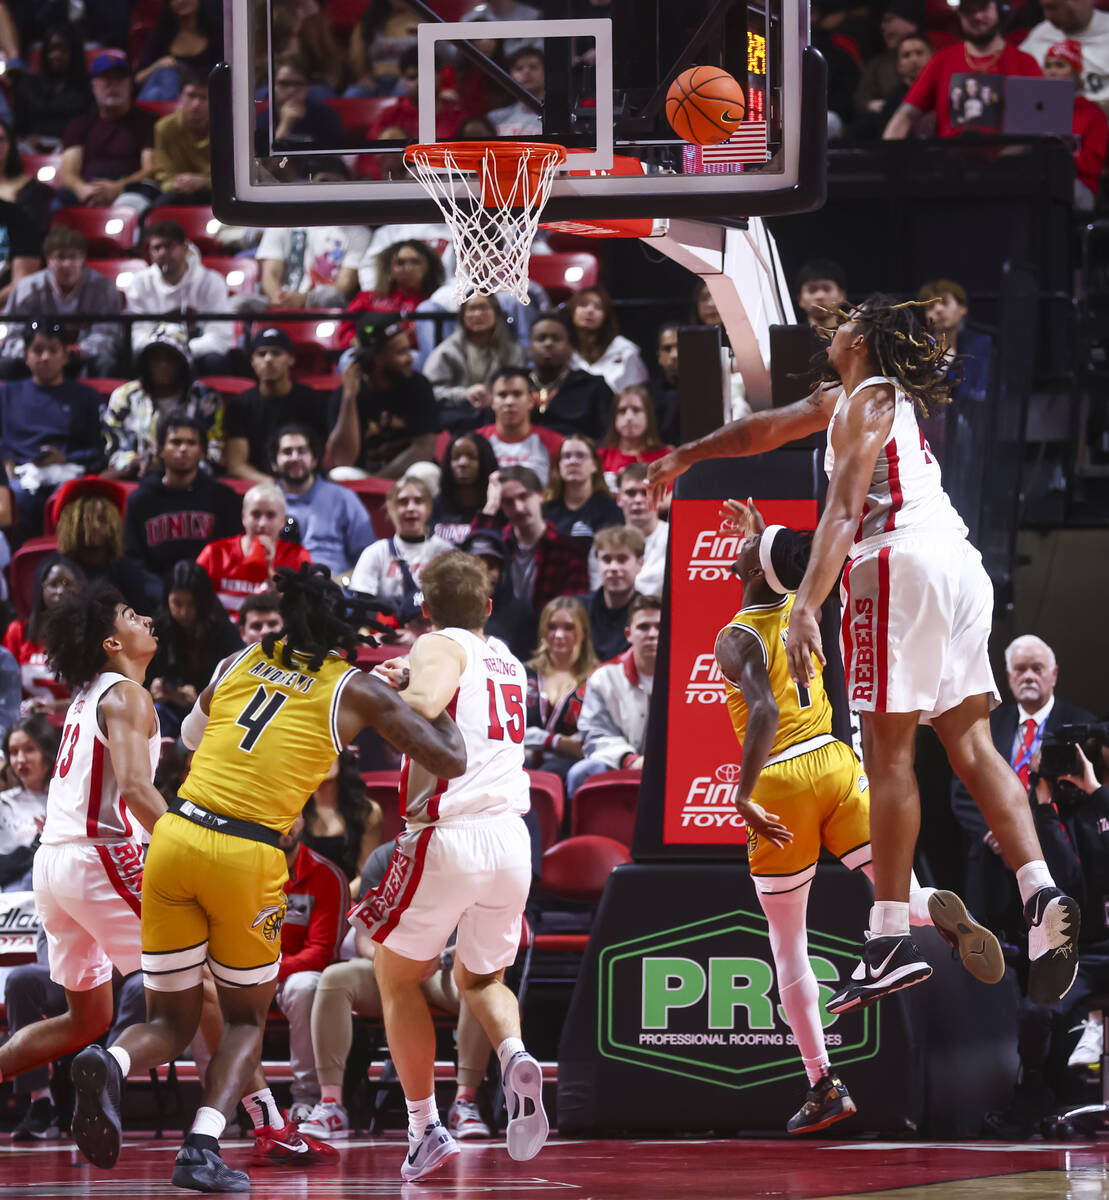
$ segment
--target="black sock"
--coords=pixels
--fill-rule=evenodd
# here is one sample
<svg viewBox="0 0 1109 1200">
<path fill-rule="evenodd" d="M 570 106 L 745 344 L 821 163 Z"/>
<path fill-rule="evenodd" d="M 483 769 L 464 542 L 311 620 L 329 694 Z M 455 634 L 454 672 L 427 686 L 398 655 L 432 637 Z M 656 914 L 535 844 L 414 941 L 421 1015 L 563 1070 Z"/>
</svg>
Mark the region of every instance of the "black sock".
<svg viewBox="0 0 1109 1200">
<path fill-rule="evenodd" d="M 195 1148 L 199 1150 L 208 1150 L 218 1155 L 219 1153 L 219 1144 L 217 1139 L 209 1135 L 190 1133 L 185 1136 L 183 1144 L 189 1147 Z"/>
</svg>

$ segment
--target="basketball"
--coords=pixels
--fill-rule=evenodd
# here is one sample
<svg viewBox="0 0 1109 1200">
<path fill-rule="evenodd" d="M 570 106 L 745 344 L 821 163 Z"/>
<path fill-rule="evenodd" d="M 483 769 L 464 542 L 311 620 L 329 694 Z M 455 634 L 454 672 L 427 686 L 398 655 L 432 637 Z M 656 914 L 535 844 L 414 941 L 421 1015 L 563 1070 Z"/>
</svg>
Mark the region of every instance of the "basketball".
<svg viewBox="0 0 1109 1200">
<path fill-rule="evenodd" d="M 682 72 L 669 87 L 666 102 L 666 116 L 671 126 L 680 138 L 691 143 L 707 145 L 723 142 L 735 132 L 745 115 L 746 103 L 743 89 L 734 77 L 719 67 L 697 66 Z"/>
</svg>

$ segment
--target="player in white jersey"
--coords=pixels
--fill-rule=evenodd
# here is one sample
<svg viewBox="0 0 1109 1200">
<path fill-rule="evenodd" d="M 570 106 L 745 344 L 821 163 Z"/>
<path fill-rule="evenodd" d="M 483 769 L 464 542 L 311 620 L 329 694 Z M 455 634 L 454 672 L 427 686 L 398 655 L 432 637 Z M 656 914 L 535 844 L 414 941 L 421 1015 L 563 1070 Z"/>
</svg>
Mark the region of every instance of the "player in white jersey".
<svg viewBox="0 0 1109 1200">
<path fill-rule="evenodd" d="M 24 1027 L 0 1048 L 0 1078 L 6 1079 L 76 1051 L 107 1031 L 113 1016 L 112 966 L 125 976 L 140 969 L 139 909 L 143 864 L 135 823 L 149 831 L 167 806 L 151 782 L 160 749 L 159 728 L 151 697 L 141 684 L 157 647 L 150 618 L 136 614 L 114 588 L 98 582 L 66 598 L 47 615 L 44 638 L 49 663 L 73 692 L 49 789 L 45 824 L 33 867 L 36 906 L 46 934 L 51 978 L 66 990 L 67 1012 Z"/>
<path fill-rule="evenodd" d="M 542 1106 L 540 1065 L 524 1050 L 517 999 L 504 983 L 504 971 L 516 958 L 531 877 L 530 839 L 522 817 L 530 806 L 530 787 L 524 764 L 526 672 L 502 642 L 481 633 L 491 611 L 490 580 L 481 559 L 453 550 L 429 561 L 421 577 L 425 612 L 434 630 L 413 644 L 406 673 L 398 659 L 387 665 L 409 706 L 430 721 L 446 710 L 463 733 L 468 770 L 456 780 L 438 779 L 407 758 L 401 771 L 401 798 L 406 825 L 381 886 L 351 912 L 378 943 L 374 969 L 382 995 L 387 1042 L 408 1102 L 410 1151 L 400 1171 L 406 1182 L 423 1177 L 459 1151 L 456 1142 L 440 1123 L 434 1097 L 434 1026 L 421 986 L 457 925 L 454 974 L 459 991 L 497 1050 L 509 1107 L 508 1152 L 517 1161 L 533 1158 L 545 1142 L 549 1126 Z"/>
<path fill-rule="evenodd" d="M 700 459 L 761 453 L 827 428 L 829 489 L 805 575 L 791 614 L 787 651 L 794 682 L 806 687 L 814 671 L 812 655 L 825 662 L 818 625 L 820 607 L 843 572 L 843 648 L 849 702 L 861 717 L 865 764 L 871 787 L 871 833 L 876 895 L 861 961 L 847 984 L 828 1001 L 829 1012 L 849 1012 L 932 974 L 909 936 L 908 905 L 912 861 L 919 825 L 919 797 L 913 766 L 917 723 L 931 723 L 955 771 L 966 784 L 1016 873 L 1029 929 L 1029 997 L 1049 1005 L 1069 991 L 1077 969 L 1078 905 L 1056 888 L 1043 858 L 1023 788 L 992 742 L 987 714 L 998 696 L 988 659 L 993 587 L 958 515 L 943 491 L 940 472 L 917 425 L 916 409 L 948 401 L 949 376 L 943 349 L 922 324 L 916 306 L 873 295 L 844 316 L 829 347 L 829 360 L 841 383 L 821 386 L 803 401 L 788 407 L 751 414 L 650 464 L 649 478 L 656 491 Z"/>
</svg>

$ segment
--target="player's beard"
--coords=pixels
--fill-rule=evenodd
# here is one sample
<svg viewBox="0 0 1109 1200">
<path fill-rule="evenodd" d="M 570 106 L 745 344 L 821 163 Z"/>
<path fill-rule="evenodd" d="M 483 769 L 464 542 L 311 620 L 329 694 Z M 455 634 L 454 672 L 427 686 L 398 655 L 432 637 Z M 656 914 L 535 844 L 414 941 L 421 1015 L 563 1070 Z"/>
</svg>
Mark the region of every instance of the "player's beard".
<svg viewBox="0 0 1109 1200">
<path fill-rule="evenodd" d="M 999 23 L 995 23 L 992 27 L 980 33 L 966 36 L 966 40 L 977 48 L 983 48 L 987 46 L 996 39 L 1000 31 L 1000 27 Z"/>
</svg>

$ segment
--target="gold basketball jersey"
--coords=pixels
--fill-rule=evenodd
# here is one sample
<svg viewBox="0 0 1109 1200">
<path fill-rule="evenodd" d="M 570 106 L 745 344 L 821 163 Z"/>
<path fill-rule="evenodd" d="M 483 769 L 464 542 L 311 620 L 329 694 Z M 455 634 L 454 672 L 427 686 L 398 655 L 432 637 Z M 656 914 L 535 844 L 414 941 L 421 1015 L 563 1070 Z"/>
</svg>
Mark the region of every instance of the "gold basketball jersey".
<svg viewBox="0 0 1109 1200">
<path fill-rule="evenodd" d="M 831 707 L 823 686 L 821 665 L 813 658 L 815 673 L 807 689 L 796 684 L 790 677 L 785 645 L 794 598 L 790 593 L 777 604 L 740 609 L 725 628 L 738 627 L 754 635 L 762 649 L 772 691 L 779 709 L 779 724 L 770 755 L 777 755 L 788 747 L 822 734 L 831 734 Z M 744 742 L 748 708 L 741 691 L 726 679 L 726 697 L 729 714 L 738 740 Z"/>
<path fill-rule="evenodd" d="M 302 659 L 291 669 L 283 665 L 279 640 L 271 660 L 258 644 L 245 650 L 218 681 L 211 700 L 208 724 L 179 795 L 211 811 L 255 822 L 286 834 L 340 751 L 337 720 L 342 690 L 357 671 L 335 653 L 328 656 L 317 671 L 310 672 Z"/>
</svg>

